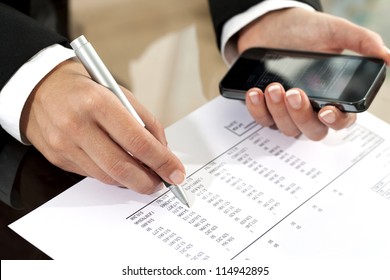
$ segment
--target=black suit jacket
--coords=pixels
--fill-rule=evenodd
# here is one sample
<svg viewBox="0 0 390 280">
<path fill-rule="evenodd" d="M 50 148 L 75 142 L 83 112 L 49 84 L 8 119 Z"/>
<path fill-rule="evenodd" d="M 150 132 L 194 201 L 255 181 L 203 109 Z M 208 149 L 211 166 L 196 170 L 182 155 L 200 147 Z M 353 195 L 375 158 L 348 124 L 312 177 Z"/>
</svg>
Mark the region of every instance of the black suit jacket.
<svg viewBox="0 0 390 280">
<path fill-rule="evenodd" d="M 14 1 L 0 1 L 0 91 L 13 74 L 27 61 L 38 52 L 44 48 L 53 44 L 58 43 L 68 47 L 67 39 L 55 32 L 43 27 L 36 21 L 29 16 L 30 8 L 30 1 L 23 0 Z M 6 134 L 4 130 L 0 128 L 0 200 L 15 207 L 19 206 L 17 194 L 12 188 L 16 179 L 20 165 L 28 148 Z"/>
<path fill-rule="evenodd" d="M 53 44 L 58 43 L 63 45 L 67 45 L 67 39 L 61 36 L 57 33 L 49 30 L 43 27 L 30 17 L 1 2 L 0 5 L 0 36 L 1 40 L 0 47 L 0 90 L 15 72 L 28 60 L 38 52 L 44 48 Z"/>
<path fill-rule="evenodd" d="M 256 4 L 265 1 L 263 0 L 209 0 L 209 5 L 215 32 L 218 45 L 219 49 L 221 43 L 220 41 L 223 25 L 231 18 L 236 15 L 245 11 Z M 319 0 L 296 0 L 302 2 L 308 4 L 318 11 L 322 11 L 322 6 Z"/>
</svg>

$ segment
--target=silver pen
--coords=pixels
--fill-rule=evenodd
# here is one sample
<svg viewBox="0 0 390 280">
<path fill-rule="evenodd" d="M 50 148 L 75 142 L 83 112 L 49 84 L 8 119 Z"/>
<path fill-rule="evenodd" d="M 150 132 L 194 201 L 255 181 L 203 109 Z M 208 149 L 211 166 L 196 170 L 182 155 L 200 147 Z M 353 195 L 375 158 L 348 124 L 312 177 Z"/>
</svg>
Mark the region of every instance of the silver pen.
<svg viewBox="0 0 390 280">
<path fill-rule="evenodd" d="M 74 49 L 76 55 L 81 62 L 84 66 L 91 77 L 94 81 L 104 86 L 110 90 L 118 97 L 121 102 L 125 107 L 144 128 L 146 126 L 131 104 L 113 77 L 100 58 L 95 50 L 92 46 L 83 35 L 70 42 L 72 48 Z M 186 196 L 183 190 L 180 186 L 170 184 L 166 181 L 162 180 L 165 186 L 170 189 L 175 196 L 177 198 L 185 205 L 189 208 L 189 204 Z"/>
</svg>

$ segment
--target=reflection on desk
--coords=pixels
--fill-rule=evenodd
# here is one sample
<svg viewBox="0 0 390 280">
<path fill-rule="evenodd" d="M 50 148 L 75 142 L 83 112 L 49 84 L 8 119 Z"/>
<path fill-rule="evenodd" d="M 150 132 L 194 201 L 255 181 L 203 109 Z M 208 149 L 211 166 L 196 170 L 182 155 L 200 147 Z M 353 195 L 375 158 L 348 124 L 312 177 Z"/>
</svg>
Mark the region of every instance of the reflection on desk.
<svg viewBox="0 0 390 280">
<path fill-rule="evenodd" d="M 9 228 L 8 225 L 36 208 L 81 180 L 81 176 L 66 172 L 56 167 L 50 163 L 35 149 L 31 146 L 25 146 L 20 143 L 2 131 L 0 131 L 0 185 L 1 198 L 5 201 L 0 201 L 0 257 L 2 260 L 7 259 L 49 259 L 49 257 L 32 245 Z"/>
</svg>

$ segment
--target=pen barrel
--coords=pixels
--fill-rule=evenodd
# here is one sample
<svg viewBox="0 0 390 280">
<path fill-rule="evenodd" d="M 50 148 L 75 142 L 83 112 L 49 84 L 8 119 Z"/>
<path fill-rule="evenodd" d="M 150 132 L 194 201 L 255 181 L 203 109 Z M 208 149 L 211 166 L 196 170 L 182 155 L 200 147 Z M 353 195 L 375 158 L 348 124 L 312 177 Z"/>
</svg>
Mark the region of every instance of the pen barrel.
<svg viewBox="0 0 390 280">
<path fill-rule="evenodd" d="M 144 123 L 130 103 L 126 96 L 121 89 L 95 50 L 92 45 L 88 42 L 84 36 L 80 36 L 70 43 L 75 52 L 78 58 L 82 63 L 93 80 L 107 88 L 114 93 L 125 107 L 141 125 L 145 127 Z"/>
</svg>

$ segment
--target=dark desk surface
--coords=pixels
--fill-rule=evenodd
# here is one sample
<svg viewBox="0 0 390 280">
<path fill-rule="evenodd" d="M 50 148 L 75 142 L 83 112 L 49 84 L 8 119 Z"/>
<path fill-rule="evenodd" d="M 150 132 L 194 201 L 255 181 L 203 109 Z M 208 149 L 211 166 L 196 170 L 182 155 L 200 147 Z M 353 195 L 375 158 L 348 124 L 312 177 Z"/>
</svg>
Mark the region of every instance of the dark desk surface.
<svg viewBox="0 0 390 280">
<path fill-rule="evenodd" d="M 33 147 L 29 147 L 26 151 L 20 164 L 15 179 L 12 190 L 17 199 L 17 208 L 12 207 L 1 201 L 0 202 L 0 257 L 2 260 L 11 259 L 49 259 L 49 257 L 38 249 L 25 240 L 8 227 L 8 225 L 25 215 L 44 203 L 73 185 L 82 179 L 82 177 L 74 174 L 65 172 L 56 167 L 51 164 L 37 151 Z M 0 153 L 2 153 L 5 145 L 12 143 L 12 145 L 22 145 L 10 137 L 2 135 Z"/>
</svg>

